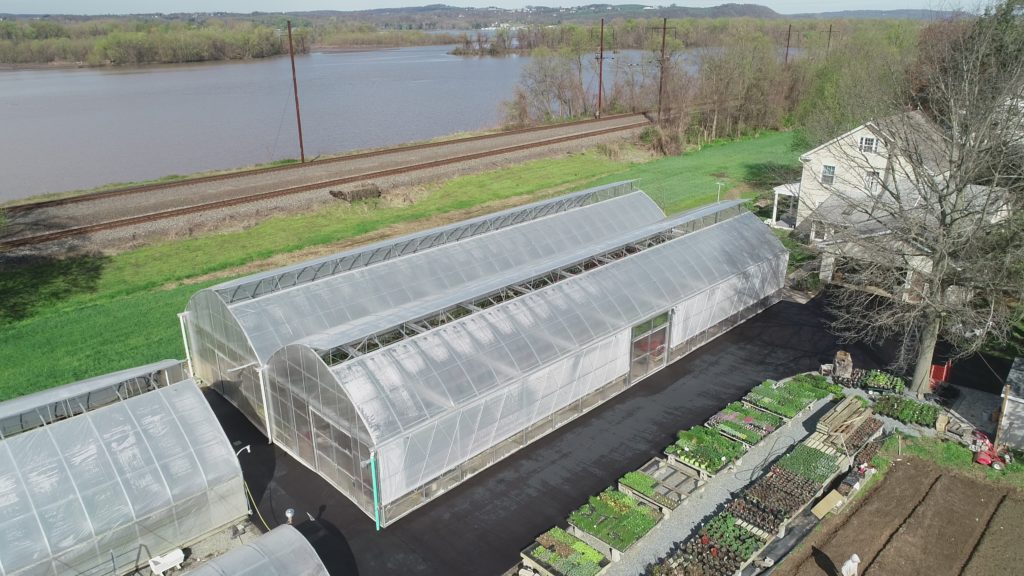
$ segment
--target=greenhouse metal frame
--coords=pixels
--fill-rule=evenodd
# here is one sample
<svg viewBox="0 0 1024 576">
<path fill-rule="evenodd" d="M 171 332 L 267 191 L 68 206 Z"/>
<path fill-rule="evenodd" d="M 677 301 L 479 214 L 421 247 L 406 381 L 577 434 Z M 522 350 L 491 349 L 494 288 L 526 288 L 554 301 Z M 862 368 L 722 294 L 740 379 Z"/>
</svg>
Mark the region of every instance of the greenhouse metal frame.
<svg viewBox="0 0 1024 576">
<path fill-rule="evenodd" d="M 234 361 L 249 361 L 259 387 L 239 393 L 244 384 L 222 379 L 220 385 L 249 403 L 273 441 L 333 484 L 381 526 L 388 525 L 486 467 L 603 402 L 773 302 L 783 284 L 788 254 L 771 232 L 736 201 L 724 202 L 669 219 L 647 195 L 624 183 L 611 194 L 518 223 L 250 299 L 228 303 L 223 298 L 239 288 L 230 283 L 196 295 L 184 317 L 197 372 L 224 376 L 224 367 L 202 366 L 212 349 L 243 348 L 239 334 L 258 351 Z M 226 342 L 201 342 L 206 335 L 193 314 L 210 309 L 214 297 L 222 304 L 216 316 L 228 326 Z M 240 284 L 266 281 L 272 274 Z"/>
<path fill-rule="evenodd" d="M 0 440 L 14 435 L 123 400 L 187 378 L 187 368 L 181 360 L 165 360 L 159 362 L 116 372 L 25 395 L 0 403 Z"/>
<path fill-rule="evenodd" d="M 39 425 L 35 419 L 24 420 L 31 425 L 21 430 L 8 429 L 8 435 L 0 441 L 0 576 L 83 574 L 88 576 L 119 575 L 145 565 L 149 558 L 189 544 L 248 515 L 240 466 L 218 421 L 195 382 L 189 379 L 126 395 L 65 417 L 61 414 Z M 96 394 L 109 401 L 108 389 L 122 383 L 171 376 L 180 368 L 180 362 L 167 362 L 63 387 L 0 405 L 0 414 L 55 415 L 47 406 L 67 406 L 67 399 L 77 399 L 73 406 L 89 407 L 82 399 Z M 47 401 L 34 409 L 25 403 L 32 398 Z"/>
</svg>

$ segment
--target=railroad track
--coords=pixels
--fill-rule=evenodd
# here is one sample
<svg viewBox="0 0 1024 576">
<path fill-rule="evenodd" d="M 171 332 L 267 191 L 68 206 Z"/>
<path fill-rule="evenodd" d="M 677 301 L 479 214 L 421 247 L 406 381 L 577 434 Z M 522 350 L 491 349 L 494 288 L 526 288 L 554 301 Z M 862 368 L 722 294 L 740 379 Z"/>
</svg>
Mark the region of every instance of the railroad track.
<svg viewBox="0 0 1024 576">
<path fill-rule="evenodd" d="M 546 125 L 446 140 L 398 146 L 380 150 L 374 150 L 286 165 L 251 169 L 233 172 L 116 189 L 65 198 L 61 198 L 11 206 L 4 210 L 9 214 L 15 214 L 47 207 L 52 207 L 118 197 L 161 190 L 175 187 L 215 182 L 257 175 L 295 170 L 315 166 L 327 165 L 355 160 L 472 142 L 556 129 L 568 126 L 580 126 L 640 115 L 642 113 L 626 113 L 562 124 Z"/>
<path fill-rule="evenodd" d="M 391 176 L 552 145 L 580 139 L 640 128 L 650 124 L 645 120 L 638 122 L 493 149 L 364 173 L 238 197 L 219 200 L 65 229 L 36 235 L 0 240 L 0 251 L 52 242 L 84 235 L 250 203 L 362 181 Z M 266 172 L 298 167 L 303 165 L 284 166 L 152 185 L 112 191 L 80 197 L 57 200 L 30 205 L 31 207 L 50 206 L 86 201 L 90 199 L 108 198 L 162 189 L 185 184 L 189 185 Z M 497 137 L 508 133 L 477 136 L 451 141 L 426 143 L 381 151 L 363 153 L 322 160 L 316 162 L 334 162 L 359 156 L 364 157 L 438 146 L 455 142 L 460 143 Z M 589 124 L 603 120 L 627 117 L 636 115 L 621 115 L 613 117 L 582 121 L 577 124 Z M 551 127 L 539 127 L 522 130 L 532 132 Z M 8 212 L 15 212 L 13 206 Z"/>
</svg>

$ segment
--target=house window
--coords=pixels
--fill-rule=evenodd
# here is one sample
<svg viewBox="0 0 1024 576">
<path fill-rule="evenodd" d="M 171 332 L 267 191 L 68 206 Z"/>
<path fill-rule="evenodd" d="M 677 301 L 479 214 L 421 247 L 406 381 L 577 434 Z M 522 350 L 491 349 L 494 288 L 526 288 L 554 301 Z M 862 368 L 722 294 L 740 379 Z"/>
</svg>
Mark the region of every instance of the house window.
<svg viewBox="0 0 1024 576">
<path fill-rule="evenodd" d="M 826 186 L 830 186 L 834 184 L 836 167 L 832 165 L 824 165 L 822 171 L 821 179 L 821 183 Z"/>
<path fill-rule="evenodd" d="M 877 153 L 878 149 L 878 142 L 877 138 L 873 137 L 861 137 L 859 140 L 859 150 L 862 152 Z"/>
<path fill-rule="evenodd" d="M 875 171 L 867 171 L 865 179 L 865 186 L 866 190 L 870 193 L 874 193 L 878 191 L 880 187 L 881 180 L 879 172 Z"/>
<path fill-rule="evenodd" d="M 827 237 L 827 231 L 823 222 L 812 222 L 811 230 L 810 235 L 812 241 L 824 241 Z"/>
</svg>

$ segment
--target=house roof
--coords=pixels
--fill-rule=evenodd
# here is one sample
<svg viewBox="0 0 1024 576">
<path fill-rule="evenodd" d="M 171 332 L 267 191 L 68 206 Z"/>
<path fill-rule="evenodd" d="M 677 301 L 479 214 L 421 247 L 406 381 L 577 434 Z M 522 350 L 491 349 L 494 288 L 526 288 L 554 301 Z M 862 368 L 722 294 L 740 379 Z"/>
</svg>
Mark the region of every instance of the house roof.
<svg viewBox="0 0 1024 576">
<path fill-rule="evenodd" d="M 909 111 L 870 121 L 854 128 L 816 147 L 800 156 L 802 160 L 849 137 L 862 129 L 867 129 L 886 141 L 887 145 L 896 148 L 904 156 L 920 157 L 924 165 L 935 174 L 946 172 L 948 165 L 946 140 L 940 128 L 920 111 Z"/>
<path fill-rule="evenodd" d="M 241 467 L 211 407 L 193 380 L 189 379 L 0 440 L 0 575 L 55 574 L 109 574 L 112 566 L 132 566 L 140 553 L 160 554 L 185 544 L 247 515 Z"/>
<path fill-rule="evenodd" d="M 935 223 L 937 218 L 935 209 L 931 210 L 916 186 L 904 186 L 895 194 L 878 193 L 862 203 L 860 198 L 854 199 L 838 194 L 831 195 L 818 205 L 804 221 L 814 221 L 836 225 L 857 227 L 862 235 L 888 232 L 891 228 L 892 221 L 901 215 L 911 215 L 919 221 Z M 993 217 L 1005 204 L 1005 195 L 1003 189 L 973 184 L 964 186 L 962 191 L 966 201 L 961 210 L 984 213 Z M 897 202 L 902 206 L 897 208 Z"/>
<path fill-rule="evenodd" d="M 1024 357 L 1017 357 L 1014 362 L 1005 382 L 1010 385 L 1012 394 L 1019 398 L 1024 398 Z"/>
<path fill-rule="evenodd" d="M 946 172 L 949 168 L 949 151 L 946 138 L 941 129 L 920 111 L 915 110 L 898 114 L 872 121 L 867 124 L 870 129 L 888 142 L 890 146 L 895 146 L 901 155 L 920 159 L 923 165 L 936 174 Z"/>
</svg>

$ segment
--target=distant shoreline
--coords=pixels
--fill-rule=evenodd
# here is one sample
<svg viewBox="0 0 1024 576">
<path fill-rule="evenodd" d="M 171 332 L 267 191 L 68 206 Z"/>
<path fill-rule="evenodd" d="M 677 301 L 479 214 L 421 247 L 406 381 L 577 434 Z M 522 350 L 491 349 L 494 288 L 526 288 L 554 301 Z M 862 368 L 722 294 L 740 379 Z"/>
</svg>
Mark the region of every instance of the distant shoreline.
<svg viewBox="0 0 1024 576">
<path fill-rule="evenodd" d="M 0 72 L 9 71 L 36 70 L 62 70 L 81 69 L 104 70 L 152 68 L 188 65 L 205 65 L 259 61 L 288 57 L 286 53 L 259 58 L 210 60 L 185 62 L 130 64 L 121 65 L 112 63 L 98 64 L 94 65 L 83 62 L 58 61 L 46 63 L 0 63 Z M 443 47 L 452 45 L 448 43 L 423 45 L 372 45 L 350 46 L 316 46 L 304 55 L 319 53 L 326 54 L 371 52 L 393 50 L 404 48 L 428 47 L 432 46 Z"/>
</svg>

